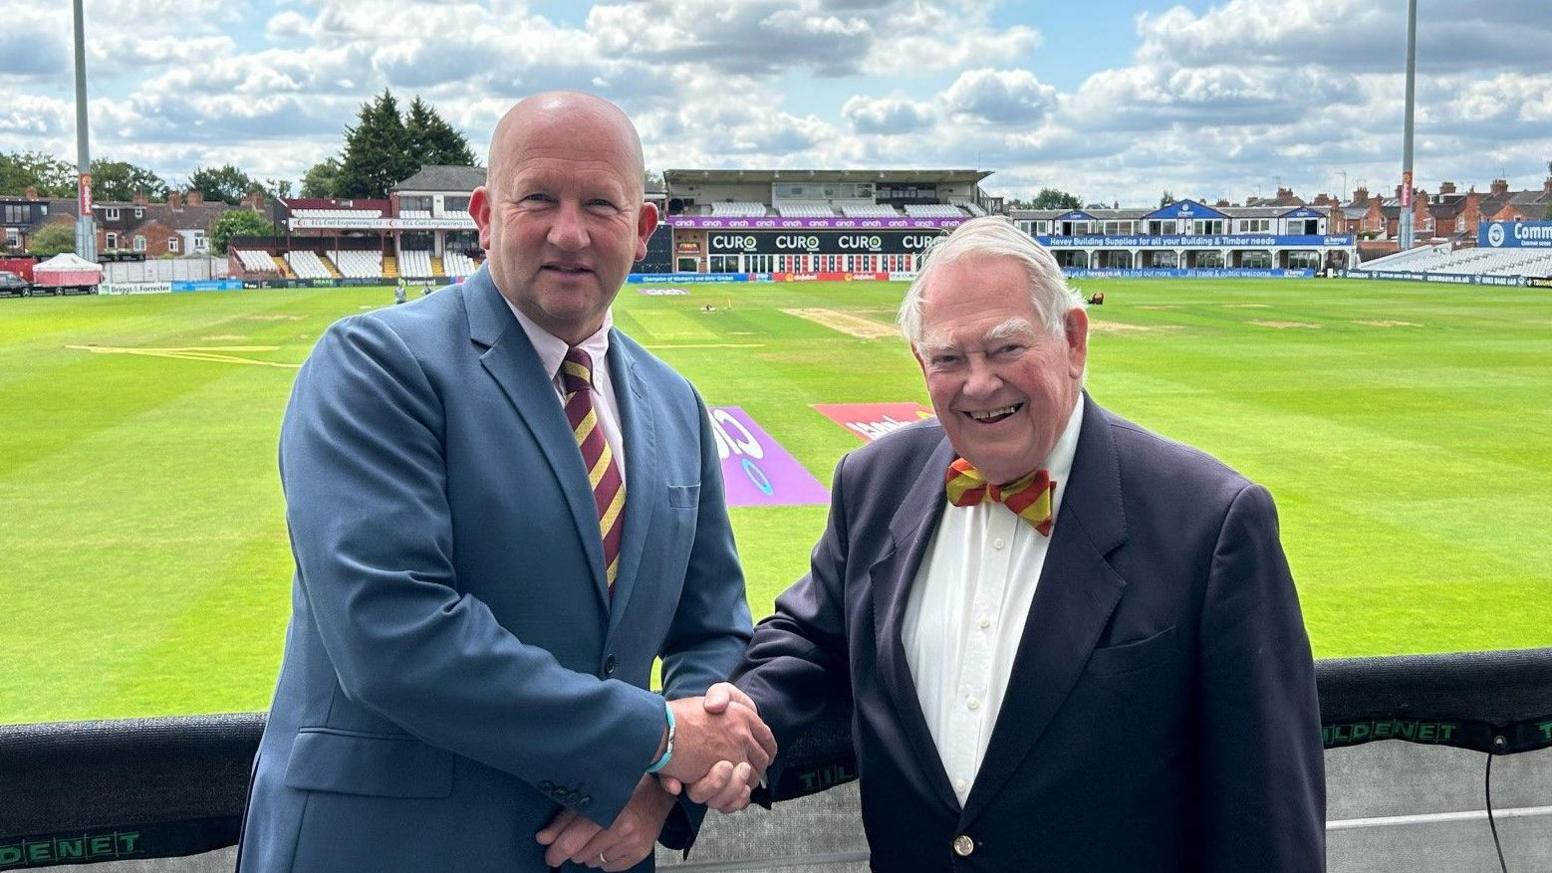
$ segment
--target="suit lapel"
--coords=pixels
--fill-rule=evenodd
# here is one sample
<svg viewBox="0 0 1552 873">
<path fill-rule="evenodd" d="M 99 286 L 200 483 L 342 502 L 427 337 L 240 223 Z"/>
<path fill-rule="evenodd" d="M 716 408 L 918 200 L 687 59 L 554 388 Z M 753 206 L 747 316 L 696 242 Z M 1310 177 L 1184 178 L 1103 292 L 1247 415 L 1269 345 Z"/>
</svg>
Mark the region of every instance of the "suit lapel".
<svg viewBox="0 0 1552 873">
<path fill-rule="evenodd" d="M 635 353 L 618 330 L 612 330 L 610 339 L 609 366 L 620 414 L 625 456 L 626 496 L 619 571 L 616 578 L 611 611 L 611 631 L 624 612 L 633 591 L 655 509 L 666 502 L 661 466 L 653 462 L 657 457 L 655 407 L 649 401 L 644 383 L 637 371 Z"/>
<path fill-rule="evenodd" d="M 581 546 L 587 554 L 595 588 L 603 608 L 608 609 L 608 594 L 603 574 L 602 545 L 598 530 L 598 518 L 580 453 L 558 401 L 553 383 L 546 376 L 541 362 L 528 337 L 489 276 L 484 265 L 462 285 L 472 341 L 486 349 L 480 356 L 481 364 L 502 389 L 541 450 L 558 482 L 574 521 Z"/>
<path fill-rule="evenodd" d="M 945 437 L 900 503 L 890 525 L 890 544 L 882 557 L 870 568 L 870 588 L 873 602 L 878 668 L 922 774 L 942 801 L 951 809 L 958 809 L 959 805 L 924 717 L 902 641 L 903 624 L 910 589 L 941 518 L 946 500 L 944 492 L 944 473 L 955 455 Z"/>
<path fill-rule="evenodd" d="M 1072 689 L 1121 596 L 1125 583 L 1104 557 L 1125 540 L 1125 522 L 1115 448 L 1103 410 L 1086 396 L 1084 417 L 1070 479 L 1052 533 L 1052 540 L 1011 672 L 1005 698 L 961 820 L 965 824 L 985 809 L 1038 740 Z"/>
</svg>

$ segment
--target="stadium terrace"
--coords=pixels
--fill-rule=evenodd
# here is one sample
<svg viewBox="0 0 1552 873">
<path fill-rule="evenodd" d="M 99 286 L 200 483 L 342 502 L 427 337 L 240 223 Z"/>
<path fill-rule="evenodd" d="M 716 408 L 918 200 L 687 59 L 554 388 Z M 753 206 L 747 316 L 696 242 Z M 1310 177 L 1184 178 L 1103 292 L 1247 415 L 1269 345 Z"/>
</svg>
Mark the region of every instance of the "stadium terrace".
<svg viewBox="0 0 1552 873">
<path fill-rule="evenodd" d="M 641 281 L 759 279 L 905 279 L 914 275 L 925 252 L 943 235 L 973 217 L 1001 213 L 1047 247 L 1071 276 L 1310 276 L 1322 272 L 1378 279 L 1425 273 L 1475 275 L 1517 284 L 1539 283 L 1552 273 L 1552 230 L 1522 215 L 1552 196 L 1552 178 L 1541 192 L 1511 192 L 1497 180 L 1490 195 L 1418 192 L 1418 209 L 1457 210 L 1456 218 L 1441 217 L 1457 234 L 1399 254 L 1383 229 L 1389 203 L 1359 190 L 1349 205 L 1323 194 L 1308 203 L 1282 187 L 1274 198 L 1249 198 L 1244 205 L 1183 199 L 1154 208 L 1013 209 L 981 188 L 991 171 L 963 169 L 830 170 L 812 169 L 670 169 L 663 173 L 663 188 L 646 192 L 664 218 L 637 270 Z M 426 166 L 378 200 L 284 199 L 271 208 L 285 236 L 232 240 L 230 272 L 246 284 L 366 284 L 398 280 L 432 283 L 455 281 L 475 272 L 483 256 L 468 208 L 470 192 L 486 180 L 483 167 Z M 1503 211 L 1519 197 L 1537 199 L 1517 211 Z"/>
</svg>

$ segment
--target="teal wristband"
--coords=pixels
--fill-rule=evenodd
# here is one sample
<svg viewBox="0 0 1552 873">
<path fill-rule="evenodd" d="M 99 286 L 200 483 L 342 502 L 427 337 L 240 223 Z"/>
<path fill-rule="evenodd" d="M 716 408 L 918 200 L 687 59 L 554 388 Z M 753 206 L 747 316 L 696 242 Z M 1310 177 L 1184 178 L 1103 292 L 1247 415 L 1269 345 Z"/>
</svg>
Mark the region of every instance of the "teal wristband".
<svg viewBox="0 0 1552 873">
<path fill-rule="evenodd" d="M 646 772 L 650 774 L 659 772 L 670 763 L 673 754 L 676 729 L 675 717 L 671 708 L 665 700 L 665 711 L 667 719 L 668 729 L 667 739 L 664 752 L 660 758 L 647 768 Z"/>
</svg>

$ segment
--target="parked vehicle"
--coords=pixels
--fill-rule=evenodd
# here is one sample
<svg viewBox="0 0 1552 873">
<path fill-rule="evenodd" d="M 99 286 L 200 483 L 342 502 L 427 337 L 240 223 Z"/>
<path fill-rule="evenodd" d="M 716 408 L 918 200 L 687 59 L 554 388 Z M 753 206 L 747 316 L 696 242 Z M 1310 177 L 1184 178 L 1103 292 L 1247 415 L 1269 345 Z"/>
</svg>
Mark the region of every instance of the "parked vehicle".
<svg viewBox="0 0 1552 873">
<path fill-rule="evenodd" d="M 9 296 L 30 296 L 32 289 L 31 283 L 14 272 L 0 270 L 0 295 Z"/>
</svg>

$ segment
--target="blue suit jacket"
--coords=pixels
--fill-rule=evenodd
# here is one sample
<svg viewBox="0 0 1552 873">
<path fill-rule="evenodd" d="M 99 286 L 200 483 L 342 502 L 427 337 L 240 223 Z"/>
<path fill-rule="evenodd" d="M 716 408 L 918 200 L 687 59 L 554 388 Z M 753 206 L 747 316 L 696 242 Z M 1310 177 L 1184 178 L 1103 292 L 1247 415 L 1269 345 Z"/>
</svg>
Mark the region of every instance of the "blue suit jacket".
<svg viewBox="0 0 1552 873">
<path fill-rule="evenodd" d="M 564 806 L 606 825 L 620 812 L 655 753 L 665 724 L 662 698 L 647 690 L 655 657 L 662 656 L 664 691 L 670 697 L 697 694 L 728 673 L 749 638 L 750 619 L 724 502 L 717 452 L 700 398 L 684 379 L 616 330 L 608 359 L 622 417 L 627 491 L 620 569 L 612 601 L 606 589 L 596 514 L 582 462 L 557 396 L 526 335 L 484 269 L 466 281 L 416 302 L 346 318 L 328 329 L 299 374 L 281 432 L 280 459 L 296 572 L 283 665 L 255 767 L 239 856 L 241 871 L 536 871 L 546 869 L 534 835 Z"/>
<path fill-rule="evenodd" d="M 898 431 L 846 457 L 836 470 L 828 528 L 813 552 L 811 573 L 778 598 L 775 614 L 758 626 L 737 682 L 754 698 L 783 750 L 768 775 L 779 793 L 797 794 L 831 785 L 839 774 L 860 772 L 862 811 L 874 867 L 883 871 L 1154 871 L 1158 873 L 1313 873 L 1323 869 L 1324 771 L 1313 664 L 1293 583 L 1278 538 L 1275 510 L 1267 492 L 1201 452 L 1160 438 L 1088 402 L 1071 473 L 1002 705 L 981 767 L 963 807 L 956 797 L 922 712 L 901 639 L 907 597 L 946 503 L 943 475 L 955 455 L 937 421 Z M 850 725 L 830 748 L 813 749 L 812 727 Z M 789 769 L 790 758 L 807 754 L 802 769 Z"/>
</svg>

